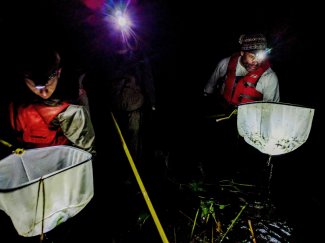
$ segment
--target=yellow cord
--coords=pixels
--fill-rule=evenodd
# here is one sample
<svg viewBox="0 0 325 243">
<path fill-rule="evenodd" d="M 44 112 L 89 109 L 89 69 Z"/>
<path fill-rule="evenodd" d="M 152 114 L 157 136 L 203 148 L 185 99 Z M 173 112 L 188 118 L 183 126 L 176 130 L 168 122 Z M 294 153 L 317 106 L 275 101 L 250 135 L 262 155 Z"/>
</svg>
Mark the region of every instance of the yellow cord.
<svg viewBox="0 0 325 243">
<path fill-rule="evenodd" d="M 23 154 L 24 150 L 25 149 L 19 148 L 15 148 L 17 149 L 13 150 L 13 153 L 18 154 L 16 155 L 20 155 Z M 6 146 L 10 148 L 14 146 L 8 142 L 4 140 L 0 139 L 0 143 L 1 143 Z"/>
<path fill-rule="evenodd" d="M 138 184 L 141 190 L 143 196 L 149 209 L 149 210 L 158 230 L 159 233 L 162 240 L 162 242 L 167 243 L 169 242 L 163 229 L 161 225 L 157 215 L 151 202 L 148 194 L 147 193 L 143 183 L 139 174 L 136 167 L 131 155 L 126 144 L 120 129 L 116 120 L 112 112 L 111 111 L 111 115 L 121 140 L 122 145 L 127 157 L 133 172 L 136 178 Z"/>
</svg>

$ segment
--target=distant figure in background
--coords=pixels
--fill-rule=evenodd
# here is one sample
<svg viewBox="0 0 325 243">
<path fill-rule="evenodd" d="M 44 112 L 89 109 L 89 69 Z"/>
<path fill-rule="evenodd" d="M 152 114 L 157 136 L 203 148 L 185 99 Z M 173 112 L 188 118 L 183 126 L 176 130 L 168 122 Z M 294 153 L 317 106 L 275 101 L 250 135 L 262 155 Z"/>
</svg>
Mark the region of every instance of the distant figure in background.
<svg viewBox="0 0 325 243">
<path fill-rule="evenodd" d="M 144 159 L 143 149 L 144 150 L 149 141 L 145 141 L 146 135 L 146 126 L 151 113 L 156 110 L 156 101 L 154 80 L 152 70 L 149 59 L 140 49 L 133 50 L 126 47 L 118 52 L 123 61 L 119 70 L 117 70 L 111 83 L 111 96 L 111 105 L 113 113 L 116 117 L 131 154 L 134 160 L 139 163 Z"/>
<path fill-rule="evenodd" d="M 263 34 L 245 34 L 240 36 L 239 40 L 240 46 L 240 52 L 233 54 L 233 55 L 223 59 L 219 62 L 214 72 L 204 88 L 204 96 L 209 96 L 217 92 L 217 98 L 220 102 L 219 106 L 226 109 L 235 107 L 240 104 L 257 101 L 266 101 L 279 102 L 280 99 L 278 77 L 272 69 L 268 57 L 267 41 Z"/>
<path fill-rule="evenodd" d="M 61 57 L 57 51 L 50 48 L 45 47 L 30 50 L 23 58 L 21 65 L 22 76 L 20 80 L 23 82 L 16 87 L 17 93 L 10 105 L 10 122 L 14 135 L 23 148 L 34 148 L 58 145 L 71 145 L 95 154 L 95 136 L 93 127 L 89 113 L 86 107 L 77 103 L 72 103 L 77 99 L 64 95 L 70 92 L 67 80 L 61 80 L 64 68 L 62 64 Z M 78 86 L 75 91 L 78 92 Z"/>
</svg>

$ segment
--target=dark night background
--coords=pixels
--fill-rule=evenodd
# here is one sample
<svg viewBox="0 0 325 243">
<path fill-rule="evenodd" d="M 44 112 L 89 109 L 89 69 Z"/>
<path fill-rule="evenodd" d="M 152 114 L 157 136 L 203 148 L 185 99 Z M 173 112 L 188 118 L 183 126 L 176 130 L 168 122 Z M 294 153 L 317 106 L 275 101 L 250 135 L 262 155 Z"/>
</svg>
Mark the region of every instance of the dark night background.
<svg viewBox="0 0 325 243">
<path fill-rule="evenodd" d="M 145 48 L 150 55 L 157 87 L 157 114 L 158 120 L 155 130 L 157 146 L 162 149 L 184 151 L 184 157 L 189 156 L 188 148 L 192 149 L 193 133 L 196 123 L 197 116 L 201 114 L 200 99 L 203 87 L 216 67 L 218 61 L 238 50 L 238 37 L 245 32 L 257 31 L 264 33 L 272 50 L 270 59 L 279 78 L 281 102 L 290 103 L 315 108 L 314 121 L 308 141 L 299 149 L 291 153 L 275 158 L 274 180 L 275 194 L 282 199 L 283 210 L 295 220 L 302 222 L 297 226 L 301 236 L 315 240 L 300 242 L 319 242 L 321 230 L 319 221 L 323 220 L 322 187 L 323 136 L 322 99 L 324 46 L 321 8 L 308 2 L 284 6 L 277 2 L 257 3 L 244 1 L 240 4 L 234 3 L 222 3 L 218 1 L 205 1 L 197 3 L 189 1 L 155 1 L 138 1 L 139 8 L 138 13 L 144 23 L 139 30 Z M 54 43 L 59 46 L 65 55 L 70 65 L 79 65 L 98 74 L 98 78 L 90 87 L 91 106 L 98 144 L 97 170 L 110 177 L 116 176 L 114 168 L 105 157 L 108 136 L 113 136 L 109 128 L 109 115 L 106 103 L 104 77 L 120 63 L 113 57 L 114 45 L 110 42 L 109 35 L 98 11 L 87 8 L 81 1 L 72 0 L 66 1 L 60 0 L 34 1 L 12 1 L 0 7 L 1 47 L 1 99 L 4 105 L 15 90 L 10 80 L 15 71 L 15 64 L 22 50 L 29 44 L 43 45 Z M 101 193 L 108 189 L 104 186 L 96 191 L 101 199 Z M 95 183 L 105 184 L 104 180 L 95 178 Z"/>
</svg>

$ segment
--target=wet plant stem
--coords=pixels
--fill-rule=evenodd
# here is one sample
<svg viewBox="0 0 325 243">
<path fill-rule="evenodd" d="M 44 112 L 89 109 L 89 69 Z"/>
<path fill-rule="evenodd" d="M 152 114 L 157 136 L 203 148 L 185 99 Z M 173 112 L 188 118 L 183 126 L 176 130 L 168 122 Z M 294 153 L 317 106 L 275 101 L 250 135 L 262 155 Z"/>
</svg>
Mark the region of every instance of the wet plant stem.
<svg viewBox="0 0 325 243">
<path fill-rule="evenodd" d="M 222 242 L 228 233 L 233 227 L 238 220 L 243 211 L 247 206 L 249 204 L 245 204 L 244 207 L 243 205 L 240 211 L 237 215 L 235 219 L 233 219 L 231 225 L 229 225 L 226 232 L 225 233 L 222 237 L 220 241 L 220 243 Z"/>
<path fill-rule="evenodd" d="M 253 243 L 257 243 L 255 237 L 251 222 L 251 220 L 248 220 L 248 223 L 249 227 L 252 237 L 252 239 Z"/>
<path fill-rule="evenodd" d="M 213 202 L 210 203 L 209 212 L 206 218 L 206 222 L 207 224 L 210 216 L 210 215 L 214 208 L 213 207 Z"/>
<path fill-rule="evenodd" d="M 191 232 L 191 234 L 190 238 L 192 239 L 194 231 L 196 225 L 197 219 L 199 213 L 199 209 L 197 209 L 197 210 L 194 221 Z"/>
<path fill-rule="evenodd" d="M 190 218 L 190 217 L 180 210 L 179 209 L 179 213 L 180 213 L 184 216 L 189 220 L 192 222 L 194 221 Z"/>
</svg>

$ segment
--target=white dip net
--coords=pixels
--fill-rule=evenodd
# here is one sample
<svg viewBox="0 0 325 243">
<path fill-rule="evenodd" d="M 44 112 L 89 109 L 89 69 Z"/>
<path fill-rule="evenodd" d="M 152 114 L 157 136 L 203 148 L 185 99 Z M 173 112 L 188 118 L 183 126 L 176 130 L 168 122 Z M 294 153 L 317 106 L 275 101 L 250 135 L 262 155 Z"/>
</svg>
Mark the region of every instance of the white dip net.
<svg viewBox="0 0 325 243">
<path fill-rule="evenodd" d="M 73 147 L 63 145 L 50 147 L 25 150 L 21 155 L 13 154 L 5 158 L 0 161 L 0 209 L 4 211 L 11 219 L 15 228 L 20 236 L 29 237 L 46 233 L 75 215 L 85 207 L 94 195 L 93 180 L 92 157 L 90 153 Z"/>
<path fill-rule="evenodd" d="M 270 155 L 278 155 L 290 152 L 296 149 L 306 142 L 311 129 L 314 113 L 314 109 L 304 107 L 290 104 L 266 102 L 256 102 L 252 103 L 249 103 L 238 106 L 237 128 L 239 133 L 245 140 L 249 144 L 257 149 L 261 152 Z"/>
</svg>

